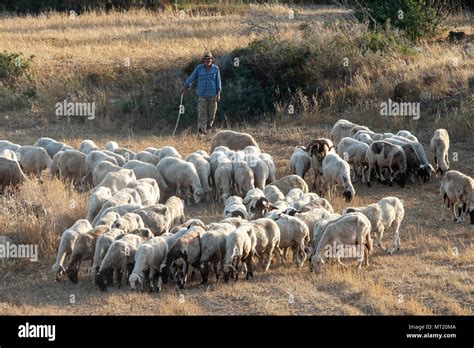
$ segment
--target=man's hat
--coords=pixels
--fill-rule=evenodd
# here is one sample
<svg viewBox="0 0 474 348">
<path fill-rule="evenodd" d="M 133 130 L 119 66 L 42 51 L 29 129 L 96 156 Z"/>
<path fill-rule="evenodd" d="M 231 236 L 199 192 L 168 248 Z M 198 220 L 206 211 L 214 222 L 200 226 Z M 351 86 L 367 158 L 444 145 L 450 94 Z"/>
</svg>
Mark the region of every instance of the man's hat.
<svg viewBox="0 0 474 348">
<path fill-rule="evenodd" d="M 207 52 L 203 55 L 202 59 L 204 59 L 208 58 L 212 59 L 214 58 L 212 54 L 213 53 Z"/>
</svg>

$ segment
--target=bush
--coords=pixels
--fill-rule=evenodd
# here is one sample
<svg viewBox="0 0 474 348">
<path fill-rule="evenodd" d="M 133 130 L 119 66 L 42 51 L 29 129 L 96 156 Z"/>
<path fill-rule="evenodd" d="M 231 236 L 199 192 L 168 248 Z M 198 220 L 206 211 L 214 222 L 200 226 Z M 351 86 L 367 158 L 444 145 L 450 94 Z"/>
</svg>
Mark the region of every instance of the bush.
<svg viewBox="0 0 474 348">
<path fill-rule="evenodd" d="M 434 35 L 437 31 L 442 23 L 452 11 L 456 10 L 459 1 L 455 0 L 359 0 L 360 7 L 356 8 L 355 15 L 361 21 L 368 22 L 371 28 L 374 29 L 378 26 L 387 27 L 392 26 L 404 30 L 407 36 L 414 41 L 422 37 Z"/>
<path fill-rule="evenodd" d="M 31 97 L 36 96 L 36 90 L 31 69 L 31 63 L 34 57 L 33 55 L 29 57 L 25 57 L 20 53 L 10 53 L 6 51 L 0 54 L 0 81 L 5 85 L 15 90 L 21 91 L 25 95 Z"/>
</svg>

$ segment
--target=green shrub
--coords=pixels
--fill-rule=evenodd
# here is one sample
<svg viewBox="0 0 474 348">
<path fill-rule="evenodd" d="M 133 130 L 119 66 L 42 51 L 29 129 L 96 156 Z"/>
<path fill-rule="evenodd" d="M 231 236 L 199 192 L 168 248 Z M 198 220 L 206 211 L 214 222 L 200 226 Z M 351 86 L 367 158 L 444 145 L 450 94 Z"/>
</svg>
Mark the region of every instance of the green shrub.
<svg viewBox="0 0 474 348">
<path fill-rule="evenodd" d="M 6 86 L 22 93 L 28 97 L 32 97 L 36 96 L 36 89 L 31 68 L 31 63 L 34 57 L 35 56 L 25 57 L 20 53 L 10 53 L 6 51 L 0 54 L 0 81 Z"/>
<path fill-rule="evenodd" d="M 360 0 L 355 12 L 356 17 L 362 21 L 367 21 L 372 29 L 381 26 L 385 28 L 392 26 L 404 30 L 407 36 L 412 40 L 416 40 L 422 37 L 435 35 L 443 21 L 450 13 L 456 9 L 456 5 L 458 1 L 454 0 Z"/>
</svg>

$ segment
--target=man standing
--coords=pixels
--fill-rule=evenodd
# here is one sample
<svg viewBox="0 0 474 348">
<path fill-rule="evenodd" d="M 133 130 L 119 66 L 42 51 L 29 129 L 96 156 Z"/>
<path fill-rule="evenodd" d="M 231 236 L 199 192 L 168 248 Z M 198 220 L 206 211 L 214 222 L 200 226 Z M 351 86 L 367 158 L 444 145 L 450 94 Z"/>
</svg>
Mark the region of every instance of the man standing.
<svg viewBox="0 0 474 348">
<path fill-rule="evenodd" d="M 213 57 L 211 53 L 205 53 L 203 57 L 203 64 L 199 64 L 185 82 L 181 92 L 182 96 L 184 93 L 186 88 L 190 88 L 191 83 L 197 78 L 198 80 L 196 93 L 198 97 L 198 135 L 204 135 L 211 129 L 214 122 L 217 109 L 217 103 L 220 101 L 221 85 L 220 71 L 218 66 L 213 63 Z"/>
</svg>

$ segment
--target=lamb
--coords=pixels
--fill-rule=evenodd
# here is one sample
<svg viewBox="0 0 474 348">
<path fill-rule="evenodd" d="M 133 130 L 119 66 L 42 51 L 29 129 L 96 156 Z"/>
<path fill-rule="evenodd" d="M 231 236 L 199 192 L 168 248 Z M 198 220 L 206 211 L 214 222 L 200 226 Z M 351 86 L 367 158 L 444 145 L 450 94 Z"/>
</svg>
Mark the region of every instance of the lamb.
<svg viewBox="0 0 474 348">
<path fill-rule="evenodd" d="M 5 192 L 5 188 L 8 187 L 17 188 L 23 181 L 27 180 L 25 175 L 20 167 L 18 162 L 3 158 L 0 157 L 0 193 L 2 194 Z"/>
<path fill-rule="evenodd" d="M 81 142 L 79 147 L 79 151 L 87 155 L 88 154 L 93 151 L 97 151 L 100 150 L 98 146 L 91 140 L 86 139 Z"/>
<path fill-rule="evenodd" d="M 223 267 L 224 278 L 225 282 L 228 282 L 229 278 L 234 278 L 237 280 L 240 269 L 240 264 L 243 263 L 246 265 L 246 278 L 247 280 L 253 277 L 252 258 L 256 252 L 257 238 L 255 232 L 250 224 L 244 224 L 233 231 L 227 236 L 226 243 L 226 250 Z"/>
<path fill-rule="evenodd" d="M 80 268 L 81 262 L 87 260 L 92 259 L 95 249 L 95 245 L 98 237 L 110 230 L 108 226 L 101 225 L 94 228 L 85 233 L 79 234 L 74 245 L 70 258 L 70 261 L 66 273 L 71 282 L 76 283 L 78 282 L 78 273 Z"/>
<path fill-rule="evenodd" d="M 85 163 L 86 155 L 79 151 L 75 150 L 68 150 L 63 152 L 58 161 L 60 177 L 60 179 L 64 182 L 69 179 L 72 184 L 79 185 L 85 175 Z"/>
<path fill-rule="evenodd" d="M 95 167 L 93 170 L 92 175 L 92 182 L 94 187 L 95 187 L 101 183 L 104 178 L 107 174 L 112 172 L 116 172 L 122 169 L 119 165 L 116 165 L 108 161 L 104 160 L 105 161 L 100 161 Z"/>
<path fill-rule="evenodd" d="M 0 157 L 11 160 L 16 161 L 18 161 L 18 159 L 14 151 L 7 149 L 3 149 L 1 150 L 0 151 Z"/>
<path fill-rule="evenodd" d="M 255 248 L 256 254 L 259 256 L 264 272 L 268 271 L 271 263 L 271 256 L 275 252 L 284 264 L 285 262 L 283 258 L 282 252 L 279 246 L 280 240 L 280 231 L 278 225 L 272 220 L 268 218 L 261 218 L 259 219 L 250 221 L 248 224 L 250 225 L 255 234 L 257 241 Z"/>
<path fill-rule="evenodd" d="M 183 289 L 186 283 L 188 270 L 190 265 L 198 269 L 201 258 L 201 237 L 205 232 L 203 228 L 199 226 L 194 226 L 190 228 L 188 232 L 178 239 L 170 249 L 165 263 L 160 266 L 160 271 L 164 273 L 166 268 L 169 268 L 170 273 L 177 278 L 179 288 Z M 166 282 L 166 276 L 162 279 Z"/>
<path fill-rule="evenodd" d="M 202 155 L 195 153 L 188 155 L 186 161 L 193 164 L 199 177 L 201 185 L 203 189 L 206 200 L 208 200 L 212 191 L 209 183 L 210 183 L 211 168 L 210 164 Z"/>
<path fill-rule="evenodd" d="M 305 251 L 305 245 L 310 242 L 309 229 L 305 222 L 295 217 L 282 214 L 278 214 L 274 219 L 280 230 L 280 239 L 279 248 L 283 250 L 283 258 L 286 260 L 288 248 L 291 248 L 293 252 L 293 263 L 299 267 L 301 267 L 306 259 L 307 255 Z"/>
<path fill-rule="evenodd" d="M 123 188 L 127 187 L 128 184 L 133 181 L 136 181 L 136 176 L 132 170 L 125 169 L 121 169 L 120 171 L 108 173 L 104 178 L 90 193 L 94 193 L 99 187 L 106 187 L 111 190 L 112 194 Z"/>
<path fill-rule="evenodd" d="M 99 212 L 93 220 L 92 222 L 93 226 L 101 217 L 109 208 L 121 206 L 130 204 L 137 205 L 141 206 L 141 199 L 138 193 L 133 189 L 128 188 L 124 188 L 114 193 L 102 206 Z"/>
<path fill-rule="evenodd" d="M 60 176 L 58 175 L 60 174 L 59 169 L 59 161 L 64 151 L 59 151 L 53 156 L 51 165 L 49 169 L 49 175 L 51 180 L 55 177 L 59 179 Z"/>
<path fill-rule="evenodd" d="M 454 222 L 459 223 L 463 223 L 463 215 L 467 213 L 470 206 L 470 202 L 472 199 L 472 194 L 474 187 L 474 180 L 470 177 L 458 171 L 450 170 L 444 176 L 441 181 L 439 190 L 440 194 L 443 198 L 446 207 L 450 208 L 454 218 Z"/>
<path fill-rule="evenodd" d="M 269 173 L 268 178 L 266 184 L 268 184 L 276 180 L 276 167 L 273 160 L 272 156 L 266 153 L 263 153 L 258 156 L 267 164 L 267 165 L 269 169 Z"/>
<path fill-rule="evenodd" d="M 66 143 L 59 142 L 51 138 L 45 137 L 41 137 L 43 138 L 38 139 L 33 146 L 35 147 L 39 147 L 44 148 L 50 157 L 50 159 L 54 157 L 56 153 L 61 152 L 59 151 L 73 150 L 73 148 L 65 144 Z"/>
<path fill-rule="evenodd" d="M 124 215 L 119 218 L 112 224 L 111 228 L 114 229 L 119 229 L 126 233 L 128 233 L 134 230 L 146 228 L 145 227 L 144 223 L 140 215 L 133 213 L 125 213 Z"/>
<path fill-rule="evenodd" d="M 117 160 L 113 157 L 104 153 L 105 152 L 93 150 L 88 153 L 85 159 L 84 165 L 84 169 L 85 175 L 83 179 L 84 184 L 92 184 L 93 175 L 93 171 L 97 164 L 103 161 L 108 161 L 117 166 L 118 166 Z"/>
<path fill-rule="evenodd" d="M 136 154 L 135 159 L 140 161 L 148 163 L 153 165 L 156 166 L 160 159 L 159 157 L 147 151 L 141 151 Z"/>
<path fill-rule="evenodd" d="M 449 161 L 448 157 L 449 145 L 449 137 L 448 132 L 444 129 L 437 129 L 434 134 L 430 142 L 430 147 L 433 154 L 437 172 L 440 172 L 443 176 L 449 169 Z"/>
<path fill-rule="evenodd" d="M 224 130 L 219 132 L 212 138 L 211 145 L 211 152 L 213 152 L 216 147 L 221 146 L 226 146 L 232 150 L 241 150 L 248 146 L 254 146 L 258 149 L 260 149 L 257 143 L 251 135 L 247 133 L 242 133 L 229 130 Z"/>
<path fill-rule="evenodd" d="M 272 204 L 285 198 L 285 196 L 277 186 L 273 185 L 267 185 L 263 191 L 265 195 L 265 196 L 269 201 Z"/>
<path fill-rule="evenodd" d="M 90 194 L 88 199 L 87 210 L 87 215 L 86 219 L 91 222 L 93 221 L 95 217 L 99 212 L 106 201 L 111 198 L 112 194 L 110 189 L 106 187 L 99 187 L 95 192 Z"/>
<path fill-rule="evenodd" d="M 311 165 L 311 161 L 309 156 L 306 150 L 300 146 L 296 146 L 290 160 L 290 168 L 293 174 L 297 175 L 304 179 L 305 174 L 309 169 Z"/>
<path fill-rule="evenodd" d="M 159 157 L 159 161 L 160 161 L 164 158 L 169 157 L 174 157 L 179 159 L 183 159 L 182 158 L 181 154 L 173 147 L 171 146 L 165 146 L 161 148 L 160 147 L 159 152 L 156 152 L 155 155 Z"/>
<path fill-rule="evenodd" d="M 254 184 L 256 188 L 263 190 L 265 187 L 267 182 L 270 175 L 270 170 L 266 162 L 258 157 L 257 155 L 251 154 L 246 154 L 244 159 L 253 171 L 254 177 Z"/>
<path fill-rule="evenodd" d="M 339 143 L 337 147 L 337 152 L 339 156 L 340 156 L 351 165 L 354 167 L 354 173 L 352 181 L 355 181 L 357 175 L 362 175 L 362 182 L 365 182 L 365 177 L 364 173 L 367 166 L 368 168 L 368 162 L 366 158 L 366 154 L 369 146 L 365 143 L 356 140 L 351 138 L 345 137 Z"/>
<path fill-rule="evenodd" d="M 296 175 L 289 175 L 273 182 L 270 184 L 276 186 L 285 196 L 292 189 L 297 188 L 301 189 L 304 193 L 309 193 L 308 186 L 306 183 L 300 176 Z"/>
<path fill-rule="evenodd" d="M 46 169 L 50 169 L 52 161 L 45 149 L 37 147 L 29 146 L 21 146 L 16 152 L 21 167 L 26 174 L 31 173 L 35 174 L 41 180 L 41 172 Z"/>
<path fill-rule="evenodd" d="M 101 291 L 106 291 L 107 285 L 111 284 L 114 270 L 117 270 L 117 279 L 119 287 L 127 281 L 129 269 L 134 260 L 135 255 L 139 245 L 145 241 L 143 237 L 133 234 L 126 234 L 121 238 L 115 240 L 110 246 L 100 265 L 99 270 L 94 279 L 95 282 Z"/>
<path fill-rule="evenodd" d="M 363 263 L 368 266 L 368 258 L 369 254 L 373 248 L 373 242 L 370 234 L 371 226 L 370 222 L 364 214 L 355 212 L 344 215 L 337 219 L 329 222 L 325 227 L 317 247 L 313 249 L 310 258 L 311 269 L 319 272 L 324 261 L 324 256 L 328 255 L 336 258 L 339 264 L 344 267 L 347 266 L 339 260 L 343 255 L 339 252 L 342 245 L 344 251 L 348 245 L 353 245 L 356 250 L 356 254 L 358 258 L 358 268 L 360 269 Z"/>
<path fill-rule="evenodd" d="M 334 125 L 331 131 L 331 138 L 333 142 L 337 145 L 342 138 L 350 136 L 351 129 L 358 125 L 344 119 L 339 119 Z"/>
<path fill-rule="evenodd" d="M 114 240 L 118 237 L 124 234 L 124 231 L 117 229 L 112 229 L 98 237 L 94 250 L 93 261 L 91 268 L 91 276 L 93 280 L 95 279 L 97 274 L 99 271 L 100 265 L 102 261 Z"/>
<path fill-rule="evenodd" d="M 350 202 L 353 198 L 355 194 L 355 190 L 351 182 L 350 173 L 350 168 L 348 163 L 335 153 L 328 153 L 324 159 L 322 163 L 323 182 L 323 186 L 326 191 L 329 191 L 330 188 L 335 189 L 337 185 L 343 187 L 343 197 L 345 198 L 346 202 Z"/>
<path fill-rule="evenodd" d="M 194 165 L 179 158 L 173 157 L 166 157 L 161 160 L 156 167 L 166 182 L 167 186 L 171 188 L 176 188 L 176 193 L 179 195 L 184 192 L 183 196 L 189 205 L 190 188 L 192 187 L 193 191 L 193 197 L 196 204 L 199 204 L 202 199 L 204 192 L 200 182 L 200 180 Z"/>
<path fill-rule="evenodd" d="M 223 214 L 224 218 L 231 217 L 240 217 L 243 219 L 248 219 L 248 214 L 242 198 L 237 196 L 230 196 L 225 202 L 224 212 Z"/>
<path fill-rule="evenodd" d="M 232 162 L 226 158 L 222 158 L 214 174 L 214 179 L 216 191 L 216 195 L 221 199 L 223 203 L 231 196 L 233 189 L 233 178 L 234 174 Z"/>
<path fill-rule="evenodd" d="M 222 263 L 224 259 L 226 251 L 226 241 L 228 236 L 236 227 L 227 223 L 214 223 L 210 225 L 209 230 L 204 233 L 201 238 L 201 243 L 202 247 L 200 259 L 200 264 L 203 265 L 202 278 L 202 283 L 204 284 L 208 282 L 209 271 L 209 267 L 212 266 L 216 277 L 217 282 L 221 273 Z M 221 267 L 218 267 L 220 263 Z"/>
<path fill-rule="evenodd" d="M 184 201 L 179 198 L 180 197 L 172 196 L 165 202 L 165 204 L 168 208 L 170 212 L 171 222 L 171 226 L 184 223 L 185 222 L 184 205 Z"/>
<path fill-rule="evenodd" d="M 140 195 L 141 201 L 143 206 L 147 206 L 156 204 L 160 198 L 160 189 L 155 179 L 149 178 L 143 178 L 138 180 L 130 181 L 126 187 L 134 189 Z"/>
<path fill-rule="evenodd" d="M 143 208 L 139 208 L 133 211 L 136 214 L 140 215 L 143 221 L 145 226 L 151 230 L 155 236 L 159 236 L 164 233 L 169 231 L 172 225 L 172 219 L 171 212 L 168 206 L 161 204 L 156 204 L 151 206 Z"/>
<path fill-rule="evenodd" d="M 127 169 L 133 170 L 137 179 L 147 178 L 151 178 L 156 180 L 160 189 L 160 192 L 167 190 L 168 186 L 165 180 L 162 176 L 160 172 L 157 168 L 151 164 L 143 162 L 136 160 L 129 160 L 122 168 Z"/>
<path fill-rule="evenodd" d="M 16 144 L 11 142 L 7 140 L 0 140 L 0 149 L 6 149 L 11 150 L 15 152 L 19 150 L 21 146 L 21 145 Z"/>
<path fill-rule="evenodd" d="M 135 263 L 133 270 L 129 277 L 129 281 L 132 291 L 139 287 L 142 292 L 144 289 L 145 271 L 148 271 L 148 276 L 150 287 L 150 292 L 154 292 L 155 287 L 157 292 L 161 291 L 161 275 L 159 274 L 161 262 L 165 261 L 168 253 L 168 246 L 164 238 L 160 237 L 154 237 L 138 247 L 134 257 Z M 155 276 L 159 279 L 157 284 L 154 283 Z"/>
<path fill-rule="evenodd" d="M 405 214 L 403 203 L 396 197 L 385 197 L 376 203 L 368 205 L 367 207 L 362 207 L 356 208 L 350 207 L 343 210 L 343 214 L 354 212 L 359 212 L 364 214 L 368 218 L 371 223 L 371 230 L 378 238 L 378 245 L 382 250 L 387 251 L 391 254 L 400 248 L 400 232 L 399 230 Z M 393 245 L 390 250 L 384 247 L 382 243 L 382 239 L 385 231 L 388 231 L 389 229 L 393 229 Z"/>
<path fill-rule="evenodd" d="M 60 279 L 61 275 L 65 273 L 65 269 L 63 265 L 65 258 L 71 254 L 73 250 L 76 240 L 79 234 L 88 232 L 88 231 L 92 230 L 92 227 L 88 220 L 83 219 L 79 219 L 71 227 L 62 233 L 56 259 L 56 261 L 50 270 L 56 275 L 56 280 Z"/>
<path fill-rule="evenodd" d="M 369 187 L 373 168 L 379 168 L 379 176 L 384 180 L 380 170 L 383 168 L 388 167 L 390 173 L 388 181 L 391 187 L 393 180 L 398 181 L 401 187 L 404 187 L 406 180 L 406 168 L 407 170 L 406 156 L 404 151 L 400 146 L 389 143 L 385 141 L 376 141 L 369 146 L 369 149 L 366 155 L 369 164 L 368 175 L 368 179 L 367 183 Z"/>
<path fill-rule="evenodd" d="M 247 163 L 242 161 L 243 162 L 236 162 L 232 163 L 233 169 L 233 180 L 235 187 L 236 192 L 240 197 L 244 197 L 249 190 L 255 188 L 255 180 L 253 171 Z"/>
</svg>

